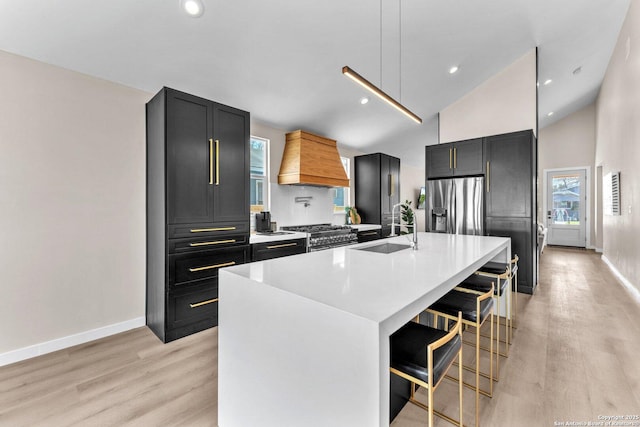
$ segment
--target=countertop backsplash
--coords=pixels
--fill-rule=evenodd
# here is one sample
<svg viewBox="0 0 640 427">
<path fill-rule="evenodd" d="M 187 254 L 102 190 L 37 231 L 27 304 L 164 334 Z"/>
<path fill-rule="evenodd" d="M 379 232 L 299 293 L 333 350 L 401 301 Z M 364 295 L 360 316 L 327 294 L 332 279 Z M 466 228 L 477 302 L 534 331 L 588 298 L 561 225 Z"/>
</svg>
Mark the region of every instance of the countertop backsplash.
<svg viewBox="0 0 640 427">
<path fill-rule="evenodd" d="M 325 223 L 344 224 L 345 217 L 344 213 L 334 215 L 333 210 L 333 189 L 324 187 L 270 184 L 271 196 L 271 213 L 272 221 L 276 222 L 278 227 L 289 225 L 299 225 Z"/>
</svg>

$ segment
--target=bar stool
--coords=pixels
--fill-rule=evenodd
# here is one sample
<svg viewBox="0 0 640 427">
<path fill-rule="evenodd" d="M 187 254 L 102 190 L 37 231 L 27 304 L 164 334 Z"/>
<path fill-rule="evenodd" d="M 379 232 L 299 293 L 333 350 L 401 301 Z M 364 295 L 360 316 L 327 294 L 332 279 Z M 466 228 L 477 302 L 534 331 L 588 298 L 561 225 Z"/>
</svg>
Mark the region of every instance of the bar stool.
<svg viewBox="0 0 640 427">
<path fill-rule="evenodd" d="M 476 422 L 477 427 L 479 424 L 479 393 L 492 398 L 493 390 L 493 296 L 494 290 L 492 285 L 488 292 L 481 295 L 476 295 L 468 292 L 464 292 L 457 290 L 452 290 L 437 301 L 425 311 L 433 315 L 435 323 L 437 326 L 439 315 L 448 320 L 455 320 L 458 313 L 461 312 L 463 325 L 475 327 L 476 338 L 475 347 L 476 353 L 475 355 L 476 365 L 474 370 L 475 374 L 475 385 L 464 382 L 461 374 L 458 380 L 465 386 L 475 390 Z M 490 329 L 489 372 L 488 376 L 489 382 L 489 391 L 480 388 L 480 329 L 487 319 L 490 319 Z"/>
<path fill-rule="evenodd" d="M 500 281 L 500 287 L 496 287 L 496 280 L 490 277 L 472 274 L 457 286 L 455 289 L 463 292 L 467 292 L 479 295 L 487 293 L 493 287 L 494 291 L 493 298 L 497 307 L 497 315 L 500 319 L 501 302 L 501 298 L 506 296 L 507 280 Z M 499 351 L 500 342 L 505 342 L 500 340 L 500 328 L 496 326 L 496 333 L 495 338 L 496 346 L 493 354 L 508 357 Z M 500 357 L 497 357 L 495 374 L 493 378 L 494 381 L 499 381 L 499 369 Z M 488 376 L 481 371 L 480 375 L 488 379 Z M 481 350 L 489 351 L 489 348 L 481 346 Z M 480 333 L 484 337 L 489 337 L 489 335 Z M 471 368 L 466 367 L 464 368 L 471 371 Z M 508 344 L 508 336 L 506 342 Z"/>
<path fill-rule="evenodd" d="M 460 378 L 462 374 L 462 314 L 458 313 L 457 324 L 447 332 L 414 322 L 409 322 L 390 337 L 390 345 L 391 361 L 390 372 L 411 382 L 411 392 L 409 401 L 428 411 L 429 426 L 433 426 L 433 418 L 434 414 L 456 425 L 463 426 L 462 391 L 462 382 L 459 382 L 459 419 L 457 420 L 433 409 L 433 394 L 457 356 L 458 360 Z M 425 387 L 428 392 L 428 401 L 427 405 L 415 399 L 415 385 Z"/>
<path fill-rule="evenodd" d="M 499 354 L 504 357 L 508 357 L 510 337 L 512 337 L 511 322 L 512 312 L 511 299 L 512 301 L 510 263 L 504 263 L 491 261 L 482 266 L 475 274 L 479 276 L 487 277 L 492 279 L 499 283 L 499 287 L 503 293 L 506 289 L 506 309 L 504 325 L 505 329 L 505 340 L 501 340 L 500 342 L 505 343 L 505 351 L 501 352 L 500 347 L 498 347 Z M 498 330 L 502 324 L 500 316 L 498 317 L 497 326 Z M 506 316 L 508 312 L 510 316 Z"/>
</svg>

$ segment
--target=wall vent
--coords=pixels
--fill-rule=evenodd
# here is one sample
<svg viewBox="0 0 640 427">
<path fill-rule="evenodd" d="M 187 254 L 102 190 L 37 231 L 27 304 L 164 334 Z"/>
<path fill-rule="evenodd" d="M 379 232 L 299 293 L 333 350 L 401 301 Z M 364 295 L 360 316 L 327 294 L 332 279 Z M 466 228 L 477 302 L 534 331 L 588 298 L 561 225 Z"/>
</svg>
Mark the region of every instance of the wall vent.
<svg viewBox="0 0 640 427">
<path fill-rule="evenodd" d="M 603 210 L 606 215 L 621 215 L 620 186 L 620 172 L 607 173 L 603 178 Z"/>
<path fill-rule="evenodd" d="M 620 172 L 615 172 L 617 173 L 612 173 L 611 178 L 612 205 L 612 215 L 621 215 L 620 202 Z"/>
</svg>

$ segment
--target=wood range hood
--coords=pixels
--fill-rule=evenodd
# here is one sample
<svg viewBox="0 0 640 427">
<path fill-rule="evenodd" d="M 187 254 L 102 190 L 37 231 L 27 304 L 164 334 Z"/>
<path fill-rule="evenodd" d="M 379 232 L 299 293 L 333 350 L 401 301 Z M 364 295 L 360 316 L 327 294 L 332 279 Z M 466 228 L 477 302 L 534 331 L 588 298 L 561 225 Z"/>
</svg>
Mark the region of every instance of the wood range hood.
<svg viewBox="0 0 640 427">
<path fill-rule="evenodd" d="M 278 176 L 278 184 L 308 185 L 330 187 L 348 187 L 349 183 L 337 147 L 336 141 L 309 133 L 301 130 L 297 130 L 286 134 L 286 143 Z"/>
</svg>

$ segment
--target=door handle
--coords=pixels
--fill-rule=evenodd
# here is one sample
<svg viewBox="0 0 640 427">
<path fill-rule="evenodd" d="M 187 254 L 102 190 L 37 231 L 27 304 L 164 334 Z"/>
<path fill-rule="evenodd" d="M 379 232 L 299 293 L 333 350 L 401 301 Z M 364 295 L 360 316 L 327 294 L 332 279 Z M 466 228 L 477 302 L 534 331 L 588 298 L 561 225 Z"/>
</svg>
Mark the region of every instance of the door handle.
<svg viewBox="0 0 640 427">
<path fill-rule="evenodd" d="M 213 185 L 213 139 L 209 139 L 209 151 L 210 155 L 209 160 L 209 185 Z"/>
<path fill-rule="evenodd" d="M 486 168 L 486 190 L 488 194 L 490 191 L 490 161 L 487 161 Z"/>
<path fill-rule="evenodd" d="M 216 148 L 216 176 L 215 185 L 219 185 L 220 181 L 219 167 L 220 163 L 219 148 L 220 144 L 219 140 L 215 140 Z"/>
</svg>

